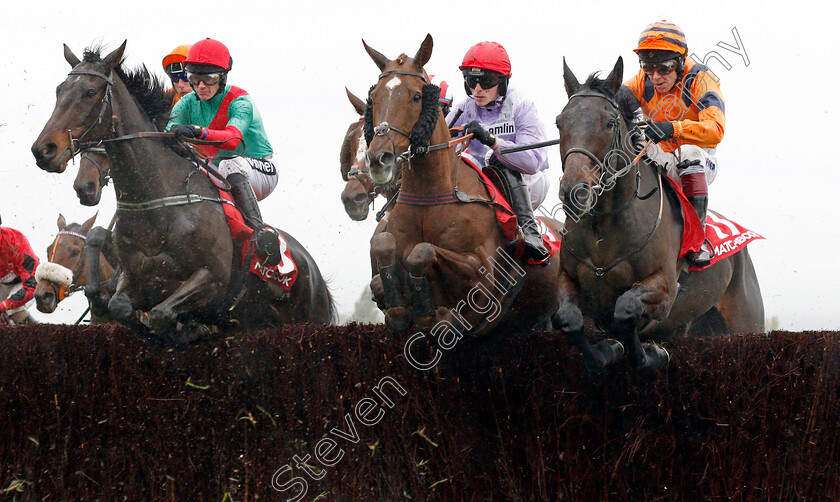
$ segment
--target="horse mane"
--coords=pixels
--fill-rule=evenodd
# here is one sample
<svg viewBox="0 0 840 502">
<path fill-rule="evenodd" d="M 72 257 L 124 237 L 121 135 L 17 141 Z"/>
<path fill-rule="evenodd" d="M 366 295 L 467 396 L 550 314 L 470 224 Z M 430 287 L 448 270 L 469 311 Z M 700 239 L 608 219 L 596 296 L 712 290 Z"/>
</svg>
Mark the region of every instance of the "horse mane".
<svg viewBox="0 0 840 502">
<path fill-rule="evenodd" d="M 595 72 L 590 74 L 580 89 L 585 89 L 597 92 L 615 100 L 619 106 L 619 110 L 625 122 L 629 124 L 633 122 L 636 110 L 641 107 L 641 103 L 628 87 L 622 84 L 619 88 L 617 95 L 613 93 L 607 80 L 598 78 L 599 72 Z"/>
<path fill-rule="evenodd" d="M 139 106 L 158 129 L 162 130 L 169 118 L 172 105 L 172 97 L 168 92 L 162 79 L 150 72 L 144 64 L 132 70 L 124 68 L 124 58 L 114 70 L 126 86 L 129 92 L 135 99 Z M 102 46 L 92 46 L 84 50 L 83 58 L 85 62 L 97 63 L 102 61 Z"/>
</svg>

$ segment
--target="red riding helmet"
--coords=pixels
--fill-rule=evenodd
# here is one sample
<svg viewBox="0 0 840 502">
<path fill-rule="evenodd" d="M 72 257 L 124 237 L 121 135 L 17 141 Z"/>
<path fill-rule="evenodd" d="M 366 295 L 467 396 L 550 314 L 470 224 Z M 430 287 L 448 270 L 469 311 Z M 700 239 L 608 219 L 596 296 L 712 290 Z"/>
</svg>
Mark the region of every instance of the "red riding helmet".
<svg viewBox="0 0 840 502">
<path fill-rule="evenodd" d="M 232 67 L 232 59 L 226 46 L 217 40 L 207 38 L 194 44 L 190 49 L 184 64 L 187 65 L 196 65 L 200 69 L 210 66 L 215 67 L 224 71 L 229 71 Z"/>
<path fill-rule="evenodd" d="M 480 42 L 470 48 L 467 52 L 459 69 L 463 70 L 466 68 L 478 68 L 486 70 L 495 71 L 507 77 L 511 77 L 511 64 L 508 54 L 502 45 L 495 42 Z"/>
</svg>

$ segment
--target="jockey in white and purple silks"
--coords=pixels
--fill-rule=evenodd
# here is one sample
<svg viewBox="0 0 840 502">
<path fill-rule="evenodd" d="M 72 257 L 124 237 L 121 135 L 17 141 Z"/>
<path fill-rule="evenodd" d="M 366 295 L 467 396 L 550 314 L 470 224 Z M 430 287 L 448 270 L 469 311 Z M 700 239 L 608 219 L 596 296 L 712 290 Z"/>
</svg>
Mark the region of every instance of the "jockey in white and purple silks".
<svg viewBox="0 0 840 502">
<path fill-rule="evenodd" d="M 515 89 L 508 88 L 508 81 L 511 75 L 511 65 L 507 52 L 500 44 L 493 42 L 480 42 L 469 49 L 460 67 L 464 77 L 465 87 L 468 97 L 453 108 L 447 117 L 447 123 L 452 127 L 464 125 L 464 134 L 474 133 L 468 150 L 483 169 L 491 165 L 510 187 L 511 205 L 517 216 L 526 246 L 526 255 L 538 262 L 546 259 L 548 255 L 534 219 L 533 210 L 541 204 L 547 195 L 550 183 L 545 171 L 548 167 L 548 153 L 545 147 L 501 155 L 500 149 L 532 144 L 546 141 L 546 134 L 534 103 Z"/>
</svg>

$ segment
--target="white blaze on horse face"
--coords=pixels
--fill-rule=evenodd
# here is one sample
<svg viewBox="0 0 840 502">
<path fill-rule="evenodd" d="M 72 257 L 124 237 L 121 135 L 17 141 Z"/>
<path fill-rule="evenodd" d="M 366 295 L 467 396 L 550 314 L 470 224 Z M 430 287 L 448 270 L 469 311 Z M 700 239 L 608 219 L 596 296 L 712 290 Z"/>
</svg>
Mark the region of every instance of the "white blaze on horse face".
<svg viewBox="0 0 840 502">
<path fill-rule="evenodd" d="M 366 143 L 364 134 L 360 134 L 359 141 L 356 153 L 355 163 L 361 163 L 365 161 Z"/>
<path fill-rule="evenodd" d="M 385 85 L 389 90 L 393 90 L 394 88 L 398 86 L 402 83 L 398 76 L 394 75 Z"/>
</svg>

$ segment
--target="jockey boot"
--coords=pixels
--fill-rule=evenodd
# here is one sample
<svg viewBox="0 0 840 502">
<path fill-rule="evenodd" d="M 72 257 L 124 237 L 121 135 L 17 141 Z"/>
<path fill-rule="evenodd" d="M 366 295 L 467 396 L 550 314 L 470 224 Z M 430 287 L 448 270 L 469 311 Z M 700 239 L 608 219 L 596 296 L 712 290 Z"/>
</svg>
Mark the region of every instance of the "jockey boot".
<svg viewBox="0 0 840 502">
<path fill-rule="evenodd" d="M 282 255 L 278 240 L 278 234 L 275 229 L 263 223 L 261 214 L 255 194 L 246 175 L 239 173 L 232 173 L 226 178 L 231 187 L 230 191 L 236 205 L 240 210 L 247 225 L 254 230 L 255 248 L 258 256 L 268 266 L 273 267 L 282 262 Z"/>
<path fill-rule="evenodd" d="M 700 267 L 704 267 L 709 265 L 711 260 L 711 254 L 705 239 L 701 249 L 695 252 L 689 252 L 686 257 L 691 266 Z M 704 232 L 705 232 L 707 208 L 708 202 L 708 195 L 693 195 L 687 197 L 696 211 L 701 222 Z"/>
<path fill-rule="evenodd" d="M 548 252 L 544 246 L 539 228 L 535 220 L 529 191 L 527 185 L 523 182 L 521 173 L 495 163 L 494 168 L 499 173 L 509 189 L 511 206 L 515 213 L 523 236 L 526 257 L 538 262 L 543 262 L 549 257 Z"/>
</svg>

